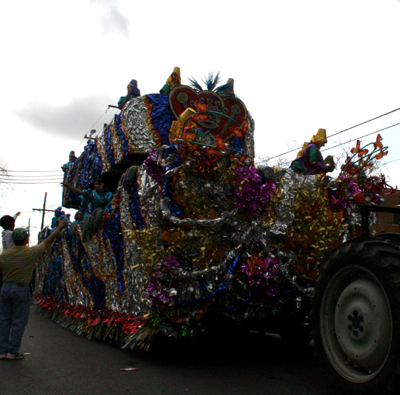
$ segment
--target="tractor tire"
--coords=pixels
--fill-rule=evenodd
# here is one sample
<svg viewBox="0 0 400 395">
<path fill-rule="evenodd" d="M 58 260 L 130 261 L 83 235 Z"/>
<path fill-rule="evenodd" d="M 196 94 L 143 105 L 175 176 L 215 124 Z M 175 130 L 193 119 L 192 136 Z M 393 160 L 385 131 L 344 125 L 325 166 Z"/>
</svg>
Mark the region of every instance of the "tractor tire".
<svg viewBox="0 0 400 395">
<path fill-rule="evenodd" d="M 335 394 L 371 394 L 400 393 L 400 250 L 397 245 L 383 238 L 375 237 L 349 241 L 332 252 L 321 268 L 321 273 L 316 282 L 314 294 L 311 320 L 312 334 L 315 345 L 315 350 L 324 371 L 329 374 L 331 388 Z"/>
</svg>

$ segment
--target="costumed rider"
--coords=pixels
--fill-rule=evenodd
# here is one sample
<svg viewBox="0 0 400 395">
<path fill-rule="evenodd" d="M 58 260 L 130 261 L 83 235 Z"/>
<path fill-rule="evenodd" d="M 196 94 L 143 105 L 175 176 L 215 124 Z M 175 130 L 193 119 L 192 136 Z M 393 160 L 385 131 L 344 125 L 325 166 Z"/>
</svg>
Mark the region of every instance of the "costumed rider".
<svg viewBox="0 0 400 395">
<path fill-rule="evenodd" d="M 173 70 L 173 71 L 167 80 L 165 85 L 161 88 L 160 93 L 166 95 L 168 95 L 171 90 L 176 86 L 181 85 L 181 81 L 180 68 L 176 66 Z"/>
<path fill-rule="evenodd" d="M 61 166 L 61 169 L 63 170 L 64 174 L 72 164 L 73 165 L 77 158 L 74 151 L 71 151 L 69 155 L 69 161 L 65 164 Z"/>
<path fill-rule="evenodd" d="M 82 220 L 83 219 L 83 215 L 82 211 L 77 211 L 74 216 L 74 222 L 72 223 L 80 223 Z"/>
<path fill-rule="evenodd" d="M 139 97 L 141 94 L 139 89 L 138 88 L 136 79 L 135 81 L 133 78 L 127 86 L 127 95 L 125 96 L 120 97 L 118 101 L 118 106 L 120 110 L 122 110 L 126 103 L 136 97 Z"/>
<path fill-rule="evenodd" d="M 310 142 L 304 144 L 302 148 L 299 152 L 296 159 L 291 163 L 290 168 L 297 173 L 308 175 L 313 175 L 324 174 L 327 172 L 333 171 L 335 165 L 334 164 L 332 156 L 329 156 L 324 160 L 319 150 L 327 143 L 326 130 L 324 129 L 319 129 L 317 133 L 313 135 Z"/>
<path fill-rule="evenodd" d="M 58 207 L 54 212 L 54 217 L 52 218 L 51 225 L 51 229 L 48 233 L 46 230 L 43 234 L 43 239 L 47 238 L 47 237 L 55 231 L 59 223 L 59 221 L 63 220 L 67 220 L 67 225 L 70 224 L 70 214 L 66 214 L 62 209 L 62 207 Z"/>
<path fill-rule="evenodd" d="M 62 211 L 62 207 L 58 207 L 54 212 L 54 216 L 52 219 L 51 224 L 51 228 L 54 229 L 58 226 L 58 221 L 63 219 L 66 218 L 65 213 L 66 212 Z"/>
<path fill-rule="evenodd" d="M 228 95 L 235 96 L 234 89 L 234 79 L 230 78 L 229 78 L 226 84 L 220 86 L 215 89 L 215 92 L 221 95 Z"/>
<path fill-rule="evenodd" d="M 101 178 L 97 178 L 94 183 L 94 189 L 87 189 L 81 190 L 74 187 L 66 183 L 62 182 L 61 185 L 66 188 L 79 195 L 81 202 L 81 207 L 80 211 L 84 213 L 84 218 L 88 213 L 92 213 L 97 208 L 104 209 L 112 200 L 114 196 L 112 192 L 105 190 L 105 186 L 104 182 Z"/>
</svg>

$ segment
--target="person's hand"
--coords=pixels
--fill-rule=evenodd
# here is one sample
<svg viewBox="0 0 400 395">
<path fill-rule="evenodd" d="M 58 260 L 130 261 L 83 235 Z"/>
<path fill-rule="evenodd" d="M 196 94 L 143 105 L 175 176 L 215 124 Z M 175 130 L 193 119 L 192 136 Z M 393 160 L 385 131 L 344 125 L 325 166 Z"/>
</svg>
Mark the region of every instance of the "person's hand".
<svg viewBox="0 0 400 395">
<path fill-rule="evenodd" d="M 16 214 L 17 218 L 21 213 L 22 212 L 17 212 Z"/>
<path fill-rule="evenodd" d="M 110 199 L 104 198 L 103 197 L 103 202 L 107 204 L 108 204 L 112 201 Z"/>
<path fill-rule="evenodd" d="M 61 228 L 65 227 L 68 223 L 68 222 L 66 218 L 62 218 L 64 219 L 58 221 L 58 228 Z"/>
<path fill-rule="evenodd" d="M 324 162 L 325 166 L 325 172 L 331 172 L 335 170 L 335 164 L 333 156 L 332 157 L 331 155 L 326 157 Z"/>
<path fill-rule="evenodd" d="M 62 233 L 62 228 L 66 226 L 68 223 L 67 219 L 63 218 L 63 219 L 58 221 L 58 225 L 56 229 L 51 233 L 49 237 L 42 241 L 44 243 L 46 250 L 50 245 L 60 233 L 61 231 Z"/>
</svg>

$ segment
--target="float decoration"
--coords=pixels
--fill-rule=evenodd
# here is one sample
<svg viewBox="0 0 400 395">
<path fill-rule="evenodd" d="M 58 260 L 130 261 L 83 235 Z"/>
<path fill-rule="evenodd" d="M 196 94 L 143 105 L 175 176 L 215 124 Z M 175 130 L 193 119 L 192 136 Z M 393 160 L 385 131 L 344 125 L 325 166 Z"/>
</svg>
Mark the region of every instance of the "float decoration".
<svg viewBox="0 0 400 395">
<path fill-rule="evenodd" d="M 197 92 L 187 86 L 176 86 L 168 95 L 148 95 L 132 99 L 94 141 L 89 141 L 83 153 L 65 174 L 65 181 L 78 188 L 86 188 L 99 176 L 106 175 L 134 160 L 142 159 L 141 163 L 123 169 L 123 174 L 119 176 L 113 200 L 105 209 L 88 213 L 83 223 L 75 223 L 54 242 L 38 265 L 36 281 L 41 310 L 61 324 L 87 336 L 113 340 L 125 347 L 148 347 L 153 337 L 159 333 L 172 337 L 194 336 L 204 330 L 203 320 L 213 309 L 237 322 L 253 317 L 278 314 L 288 301 L 313 286 L 324 257 L 340 243 L 356 234 L 360 219 L 356 206 L 363 199 L 380 205 L 382 191 L 387 186 L 384 177 L 367 174 L 376 162 L 387 153 L 379 137 L 374 145 L 373 155 L 357 147 L 337 178 L 298 175 L 291 170 L 254 165 L 254 123 L 243 102 L 233 96 L 225 96 L 209 91 Z M 64 190 L 64 204 L 78 205 L 76 196 Z M 189 106 L 194 112 L 186 121 L 179 118 Z"/>
</svg>

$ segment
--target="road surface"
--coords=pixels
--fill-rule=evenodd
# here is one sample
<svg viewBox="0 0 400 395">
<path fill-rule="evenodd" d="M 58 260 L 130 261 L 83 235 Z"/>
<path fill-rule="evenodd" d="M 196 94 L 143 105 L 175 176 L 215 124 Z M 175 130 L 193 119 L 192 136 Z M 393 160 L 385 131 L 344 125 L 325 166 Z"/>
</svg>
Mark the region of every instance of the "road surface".
<svg viewBox="0 0 400 395">
<path fill-rule="evenodd" d="M 136 350 L 122 350 L 115 345 L 96 340 L 89 340 L 58 325 L 49 319 L 36 314 L 36 306 L 32 306 L 30 320 L 26 329 L 20 352 L 29 353 L 23 361 L 8 361 L 0 360 L 0 395 L 44 395 L 48 394 L 67 395 L 107 394 L 162 395 L 315 395 L 326 394 L 326 376 L 321 373 L 311 345 L 301 351 L 296 351 L 284 346 L 279 337 L 249 333 L 237 338 L 224 338 L 219 341 L 187 342 L 160 342 L 147 352 Z M 121 371 L 125 368 L 137 368 L 131 371 Z"/>
</svg>

